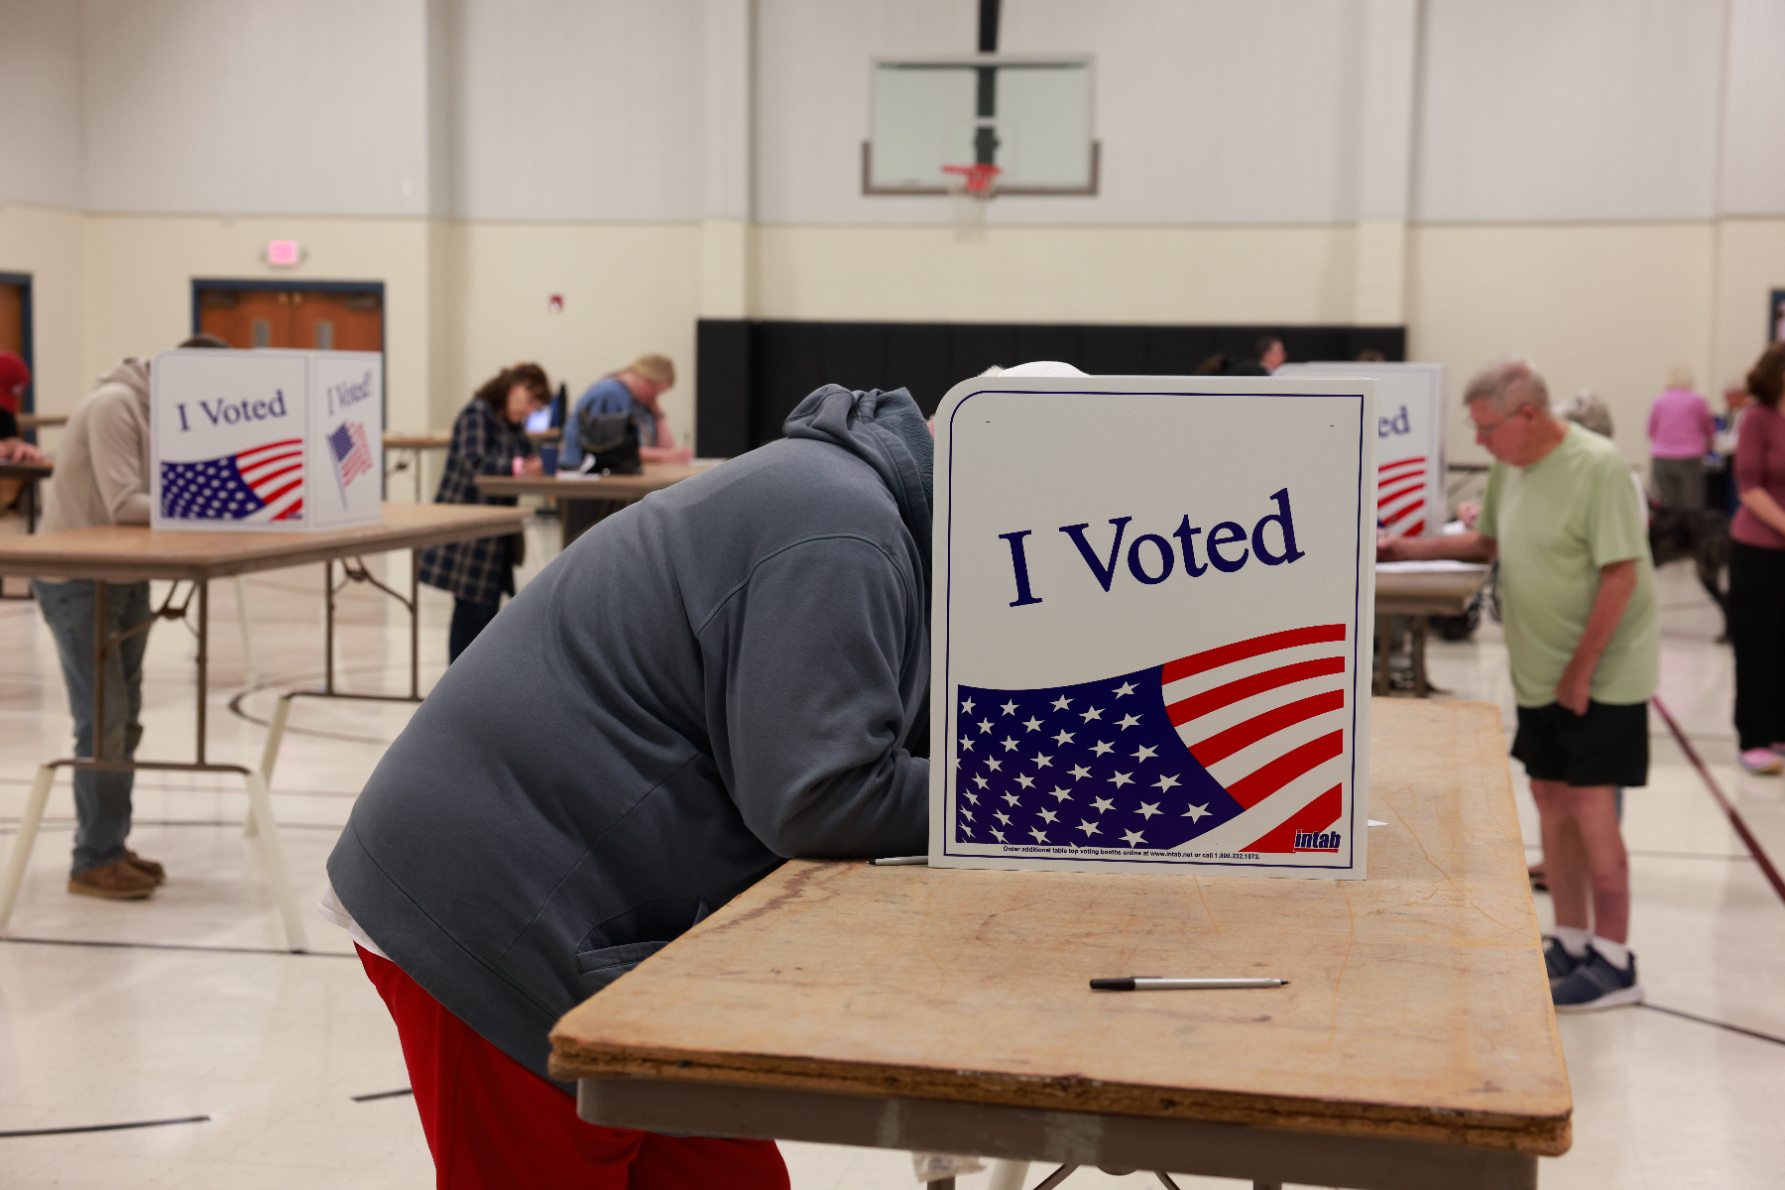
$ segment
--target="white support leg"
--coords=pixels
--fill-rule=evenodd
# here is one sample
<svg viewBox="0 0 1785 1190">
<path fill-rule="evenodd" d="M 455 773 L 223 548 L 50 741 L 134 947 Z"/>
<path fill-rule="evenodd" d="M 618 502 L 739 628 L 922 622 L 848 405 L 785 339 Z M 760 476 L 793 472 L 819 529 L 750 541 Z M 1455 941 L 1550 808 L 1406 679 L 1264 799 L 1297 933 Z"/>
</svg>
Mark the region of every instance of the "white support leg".
<svg viewBox="0 0 1785 1190">
<path fill-rule="evenodd" d="M 272 809 L 266 783 L 259 772 L 251 772 L 245 775 L 248 790 L 250 817 L 255 822 L 274 895 L 282 918 L 289 949 L 295 953 L 307 950 L 307 933 L 300 913 Z"/>
<path fill-rule="evenodd" d="M 274 713 L 269 725 L 267 738 L 264 748 L 259 771 L 262 781 L 270 789 L 271 780 L 288 719 L 291 702 L 289 696 L 282 696 L 277 700 Z M 244 822 L 244 836 L 253 837 L 256 832 L 255 818 L 251 814 Z"/>
<path fill-rule="evenodd" d="M 1022 1190 L 1029 1170 L 1030 1162 L 1000 1159 L 992 1163 L 988 1186 L 988 1190 Z"/>
<path fill-rule="evenodd" d="M 234 585 L 244 661 L 244 674 L 246 683 L 250 684 L 258 680 L 259 672 L 254 649 L 245 583 L 243 577 L 238 575 L 234 577 Z"/>
<path fill-rule="evenodd" d="M 40 766 L 30 790 L 0 888 L 0 930 L 4 930 L 9 922 L 27 868 L 30 855 L 43 815 L 55 771 L 47 766 Z"/>
</svg>

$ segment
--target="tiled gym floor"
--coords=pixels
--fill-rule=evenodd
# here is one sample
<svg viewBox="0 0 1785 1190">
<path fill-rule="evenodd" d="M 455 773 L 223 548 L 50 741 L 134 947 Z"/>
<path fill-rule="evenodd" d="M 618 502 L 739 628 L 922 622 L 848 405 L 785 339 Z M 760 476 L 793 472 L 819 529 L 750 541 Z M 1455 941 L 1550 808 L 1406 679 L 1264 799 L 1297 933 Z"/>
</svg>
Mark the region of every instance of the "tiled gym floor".
<svg viewBox="0 0 1785 1190">
<path fill-rule="evenodd" d="M 135 848 L 167 864 L 170 884 L 149 904 L 97 903 L 63 891 L 72 808 L 65 777 L 57 785 L 11 931 L 0 943 L 0 1187 L 424 1187 L 433 1176 L 412 1102 L 395 1092 L 408 1085 L 393 1027 L 339 931 L 312 919 L 310 955 L 287 955 L 253 843 L 240 835 L 245 799 L 232 779 L 148 773 L 137 779 Z M 1785 1162 L 1785 1046 L 1656 1010 L 1663 1007 L 1785 1038 L 1785 905 L 1768 886 L 1692 769 L 1657 720 L 1651 785 L 1628 795 L 1625 832 L 1633 854 L 1634 945 L 1653 1005 L 1562 1021 L 1575 1098 L 1575 1149 L 1541 1169 L 1544 1188 L 1737 1188 L 1776 1185 Z M 213 585 L 212 755 L 249 760 L 258 756 L 275 689 L 316 679 L 322 666 L 319 566 L 248 578 L 255 672 L 245 662 L 232 583 Z M 300 701 L 273 784 L 274 802 L 305 905 L 316 901 L 324 861 L 361 783 L 408 714 L 403 706 Z M 1663 698 L 1776 860 L 1785 860 L 1785 781 L 1738 774 L 1729 723 L 1730 661 L 1708 602 L 1683 570 L 1663 573 Z M 52 644 L 33 603 L 0 602 L 0 843 L 8 846 L 37 761 L 69 750 L 70 722 Z M 190 746 L 192 636 L 178 624 L 160 623 L 150 636 L 143 755 L 179 758 Z M 407 657 L 406 622 L 399 609 L 357 589 L 346 595 L 337 658 L 352 680 L 397 689 Z M 786 1144 L 795 1190 L 906 1190 L 916 1184 L 904 1153 Z M 1434 645 L 1433 677 L 1458 696 L 1511 705 L 1498 631 L 1490 622 L 1472 643 Z M 443 667 L 448 598 L 424 587 L 424 687 Z M 134 1130 L 6 1137 L 6 1132 L 204 1116 L 203 1121 Z M 1079 1172 L 1066 1186 L 1155 1185 L 1148 1177 Z M 528 554 L 535 562 L 556 550 L 556 523 L 534 521 Z M 391 558 L 389 576 L 407 583 L 407 558 Z M 1236 1187 L 1235 1181 L 1183 1179 L 1183 1186 Z M 1519 782 L 1528 839 L 1536 820 Z M 229 702 L 246 687 L 242 718 Z"/>
</svg>

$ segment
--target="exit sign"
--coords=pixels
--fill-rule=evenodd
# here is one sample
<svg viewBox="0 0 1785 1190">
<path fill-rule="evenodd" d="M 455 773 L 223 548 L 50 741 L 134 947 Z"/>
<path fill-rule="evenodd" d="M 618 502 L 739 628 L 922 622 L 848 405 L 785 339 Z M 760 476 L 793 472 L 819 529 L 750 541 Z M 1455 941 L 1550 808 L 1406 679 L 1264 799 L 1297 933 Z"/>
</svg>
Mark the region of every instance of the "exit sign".
<svg viewBox="0 0 1785 1190">
<path fill-rule="evenodd" d="M 301 248 L 296 241 L 286 240 L 275 240 L 268 243 L 265 254 L 267 264 L 275 266 L 295 266 L 300 263 L 302 256 Z"/>
</svg>

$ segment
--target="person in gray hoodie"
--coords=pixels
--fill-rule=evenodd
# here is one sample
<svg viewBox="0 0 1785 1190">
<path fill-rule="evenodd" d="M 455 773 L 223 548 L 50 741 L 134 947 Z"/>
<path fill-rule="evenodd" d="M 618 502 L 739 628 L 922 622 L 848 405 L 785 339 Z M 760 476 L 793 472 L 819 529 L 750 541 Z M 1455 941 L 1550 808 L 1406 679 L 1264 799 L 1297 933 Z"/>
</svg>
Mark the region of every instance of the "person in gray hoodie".
<svg viewBox="0 0 1785 1190">
<path fill-rule="evenodd" d="M 42 522 L 46 532 L 110 525 L 148 525 L 151 511 L 150 366 L 144 359 L 126 358 L 100 379 L 97 388 L 74 407 L 64 430 Z M 163 866 L 126 847 L 132 819 L 133 772 L 75 769 L 73 780 L 77 819 L 68 892 L 101 898 L 135 900 L 148 898 L 167 877 Z M 139 721 L 143 664 L 152 616 L 148 582 L 107 584 L 106 634 L 123 638 L 106 658 L 104 723 L 101 729 L 106 758 L 131 760 L 142 733 Z M 75 728 L 75 756 L 93 756 L 95 686 L 101 679 L 95 668 L 96 585 L 93 580 L 33 579 L 32 591 L 56 644 Z M 180 344 L 182 348 L 228 348 L 226 341 L 202 333 Z"/>
<path fill-rule="evenodd" d="M 810 394 L 785 421 L 786 437 L 645 499 L 598 524 L 531 581 L 446 673 L 372 774 L 329 861 L 324 913 L 352 931 L 368 971 L 395 1017 L 437 1169 L 484 1184 L 532 1184 L 625 1165 L 634 1185 L 786 1185 L 786 1172 L 772 1143 L 649 1136 L 578 1123 L 568 1087 L 547 1081 L 548 1033 L 556 1020 L 791 857 L 866 857 L 917 853 L 926 849 L 932 436 L 908 392 L 853 392 L 831 385 Z"/>
</svg>

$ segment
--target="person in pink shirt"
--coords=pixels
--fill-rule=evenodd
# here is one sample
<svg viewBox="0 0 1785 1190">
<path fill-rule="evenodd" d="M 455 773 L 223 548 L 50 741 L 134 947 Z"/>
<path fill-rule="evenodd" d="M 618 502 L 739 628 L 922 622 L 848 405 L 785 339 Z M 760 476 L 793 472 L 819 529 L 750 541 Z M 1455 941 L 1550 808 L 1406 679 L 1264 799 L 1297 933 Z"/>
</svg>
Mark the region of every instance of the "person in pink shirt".
<svg viewBox="0 0 1785 1190">
<path fill-rule="evenodd" d="M 1747 389 L 1756 401 L 1742 415 L 1735 457 L 1735 478 L 1741 504 L 1732 522 L 1728 611 L 1729 633 L 1735 659 L 1735 718 L 1742 768 L 1755 773 L 1779 773 L 1785 748 L 1785 417 L 1781 411 L 1781 397 L 1785 390 L 1785 342 L 1775 342 L 1761 356 L 1747 376 Z"/>
<path fill-rule="evenodd" d="M 1715 433 L 1715 423 L 1706 399 L 1693 390 L 1693 375 L 1685 367 L 1676 367 L 1670 372 L 1667 389 L 1652 404 L 1648 427 L 1651 444 L 1651 472 L 1657 497 L 1664 508 L 1696 511 L 1705 508 L 1704 456 L 1709 453 Z"/>
</svg>

